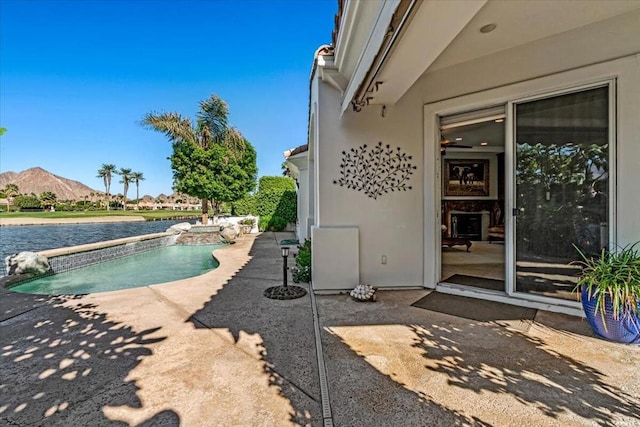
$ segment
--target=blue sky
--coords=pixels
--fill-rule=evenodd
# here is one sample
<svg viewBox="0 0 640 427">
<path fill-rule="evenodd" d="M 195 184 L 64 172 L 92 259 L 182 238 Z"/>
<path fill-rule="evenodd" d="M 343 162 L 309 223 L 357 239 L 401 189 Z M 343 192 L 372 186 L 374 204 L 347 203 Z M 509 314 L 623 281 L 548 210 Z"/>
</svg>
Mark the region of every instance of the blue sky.
<svg viewBox="0 0 640 427">
<path fill-rule="evenodd" d="M 309 77 L 315 48 L 330 43 L 337 0 L 139 0 L 135 1 L 115 0 L 0 0 L 0 125 L 8 130 L 0 140 L 0 172 L 19 172 L 36 165 L 61 176 L 79 181 L 97 190 L 105 190 L 96 172 L 104 162 L 144 173 L 146 179 L 140 186 L 141 194 L 171 193 L 170 144 L 164 136 L 138 124 L 147 112 L 174 111 L 194 118 L 200 101 L 215 93 L 229 104 L 230 124 L 238 128 L 257 150 L 259 175 L 279 175 L 284 150 L 306 143 Z"/>
</svg>

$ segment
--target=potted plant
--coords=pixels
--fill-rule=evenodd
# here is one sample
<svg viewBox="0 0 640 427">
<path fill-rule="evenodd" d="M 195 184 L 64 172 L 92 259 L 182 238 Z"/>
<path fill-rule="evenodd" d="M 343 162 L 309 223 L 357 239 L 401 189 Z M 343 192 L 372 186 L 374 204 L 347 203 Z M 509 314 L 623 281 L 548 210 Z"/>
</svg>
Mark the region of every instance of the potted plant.
<svg viewBox="0 0 640 427">
<path fill-rule="evenodd" d="M 586 318 L 596 334 L 606 339 L 624 343 L 640 344 L 640 252 L 636 247 L 639 242 L 632 245 L 628 245 L 616 251 L 608 251 L 603 249 L 597 257 L 588 257 L 576 247 L 582 259 L 578 263 L 583 267 L 575 290 L 579 292 Z"/>
<path fill-rule="evenodd" d="M 239 221 L 238 222 L 242 228 L 243 234 L 249 234 L 253 228 L 255 224 L 255 219 L 253 218 L 249 218 L 249 217 L 243 219 Z"/>
</svg>

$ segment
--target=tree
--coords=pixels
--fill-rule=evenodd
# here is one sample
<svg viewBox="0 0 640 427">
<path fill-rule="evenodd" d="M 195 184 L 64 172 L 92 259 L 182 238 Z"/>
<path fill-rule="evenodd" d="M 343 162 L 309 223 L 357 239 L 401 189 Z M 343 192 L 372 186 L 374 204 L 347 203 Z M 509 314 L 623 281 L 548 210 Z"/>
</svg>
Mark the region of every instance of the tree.
<svg viewBox="0 0 640 427">
<path fill-rule="evenodd" d="M 132 172 L 130 176 L 131 180 L 135 183 L 136 187 L 136 210 L 139 210 L 139 182 L 145 180 L 145 179 L 142 172 Z"/>
<path fill-rule="evenodd" d="M 41 193 L 39 197 L 43 207 L 46 209 L 48 209 L 55 205 L 57 198 L 56 194 L 50 191 L 46 191 L 42 193 Z"/>
<path fill-rule="evenodd" d="M 110 189 L 111 179 L 116 170 L 116 166 L 113 164 L 103 164 L 101 168 L 98 171 L 98 178 L 103 178 L 105 189 L 105 194 L 107 209 L 108 212 L 110 208 L 109 206 L 110 202 L 110 195 Z"/>
<path fill-rule="evenodd" d="M 126 210 L 126 205 L 127 195 L 129 184 L 131 180 L 131 177 L 132 169 L 128 168 L 120 168 L 120 170 L 115 172 L 123 178 L 120 181 L 120 183 L 124 184 L 123 199 L 123 210 Z"/>
<path fill-rule="evenodd" d="M 228 108 L 226 103 L 216 95 L 212 95 L 208 99 L 201 101 L 195 124 L 188 117 L 184 117 L 177 113 L 149 113 L 144 117 L 142 124 L 165 135 L 172 143 L 173 152 L 170 157 L 175 190 L 200 199 L 202 206 L 202 221 L 206 224 L 208 220 L 208 212 L 209 200 L 213 200 L 212 207 L 216 215 L 222 202 L 231 202 L 239 199 L 254 188 L 257 173 L 256 160 L 256 153 L 253 147 L 237 129 L 228 126 Z"/>
<path fill-rule="evenodd" d="M 11 202 L 13 197 L 19 194 L 19 189 L 17 185 L 12 183 L 8 183 L 5 187 L 3 191 L 5 194 L 7 198 L 7 213 L 10 209 Z"/>
<path fill-rule="evenodd" d="M 5 133 L 7 129 L 3 127 L 0 127 L 0 136 L 1 136 Z"/>
<path fill-rule="evenodd" d="M 32 194 L 30 195 L 19 195 L 15 197 L 15 205 L 22 209 L 38 209 L 42 206 L 39 198 Z"/>
</svg>

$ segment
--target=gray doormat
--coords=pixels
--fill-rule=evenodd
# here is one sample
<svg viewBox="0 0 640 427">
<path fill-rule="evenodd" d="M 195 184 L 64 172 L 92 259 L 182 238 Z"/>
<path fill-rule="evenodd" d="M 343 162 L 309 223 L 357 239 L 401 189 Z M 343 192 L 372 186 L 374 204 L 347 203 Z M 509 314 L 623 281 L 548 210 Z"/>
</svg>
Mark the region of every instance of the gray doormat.
<svg viewBox="0 0 640 427">
<path fill-rule="evenodd" d="M 434 291 L 414 303 L 413 302 L 412 306 L 446 314 L 483 322 L 496 321 L 525 320 L 534 320 L 537 310 L 498 302 L 442 293 Z"/>
<path fill-rule="evenodd" d="M 505 282 L 502 280 L 489 279 L 477 277 L 458 274 L 453 275 L 442 281 L 448 283 L 464 285 L 478 287 L 485 289 L 500 291 L 505 291 Z"/>
</svg>

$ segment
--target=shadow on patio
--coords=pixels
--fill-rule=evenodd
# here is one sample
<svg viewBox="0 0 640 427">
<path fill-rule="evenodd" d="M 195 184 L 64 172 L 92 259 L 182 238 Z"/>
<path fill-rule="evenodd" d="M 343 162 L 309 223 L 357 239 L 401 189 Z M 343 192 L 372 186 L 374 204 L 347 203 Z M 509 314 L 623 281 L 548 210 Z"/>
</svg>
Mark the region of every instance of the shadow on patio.
<svg viewBox="0 0 640 427">
<path fill-rule="evenodd" d="M 289 422 L 298 425 L 321 425 L 320 396 L 315 349 L 312 312 L 309 295 L 293 300 L 271 300 L 262 295 L 266 288 L 282 284 L 282 261 L 278 241 L 290 237 L 292 233 L 264 233 L 255 239 L 250 252 L 251 260 L 240 270 L 199 310 L 194 313 L 189 320 L 198 328 L 207 328 L 227 337 L 236 347 L 263 363 L 263 373 L 268 376 L 269 386 L 275 388 L 290 404 L 292 410 L 289 414 Z M 244 399 L 251 400 L 251 394 L 248 389 Z M 282 420 L 274 419 L 274 425 L 281 425 Z"/>
<path fill-rule="evenodd" d="M 592 337 L 586 325 L 577 318 L 540 312 L 530 330 L 524 333 L 497 326 L 411 307 L 411 303 L 423 296 L 425 291 L 380 292 L 378 303 L 367 304 L 354 302 L 344 296 L 318 297 L 335 424 L 355 426 L 418 425 L 440 426 L 463 425 L 591 425 L 596 426 L 637 425 L 640 414 L 639 382 L 640 349 L 606 342 Z M 356 414 L 352 408 L 361 408 Z"/>
<path fill-rule="evenodd" d="M 138 388 L 135 381 L 127 380 L 129 373 L 146 357 L 153 353 L 148 346 L 166 339 L 158 335 L 159 328 L 136 332 L 129 326 L 108 320 L 106 314 L 97 310 L 95 305 L 81 302 L 82 296 L 51 297 L 11 293 L 2 290 L 1 300 L 2 316 L 0 320 L 1 378 L 0 424 L 11 425 L 127 425 L 122 423 L 116 423 L 104 416 L 102 409 L 105 405 L 125 405 L 140 408 L 141 403 L 136 394 Z M 167 424 L 179 425 L 178 415 L 169 410 L 158 412 L 143 423 L 148 425 Z"/>
</svg>

